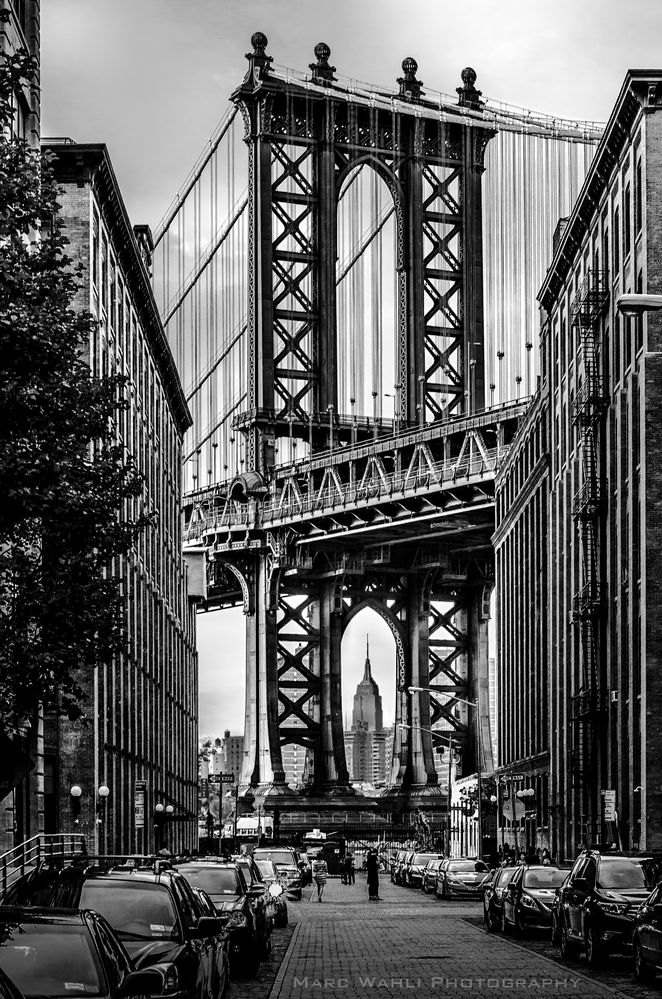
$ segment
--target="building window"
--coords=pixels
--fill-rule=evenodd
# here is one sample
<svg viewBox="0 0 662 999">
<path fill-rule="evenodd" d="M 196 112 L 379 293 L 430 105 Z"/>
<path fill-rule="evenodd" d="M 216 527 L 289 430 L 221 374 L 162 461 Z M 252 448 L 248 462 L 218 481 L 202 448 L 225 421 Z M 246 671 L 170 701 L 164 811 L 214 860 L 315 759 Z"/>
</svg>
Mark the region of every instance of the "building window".
<svg viewBox="0 0 662 999">
<path fill-rule="evenodd" d="M 613 249 L 613 263 L 614 277 L 615 279 L 620 270 L 620 220 L 619 209 L 617 208 L 614 213 L 612 249 Z"/>
<path fill-rule="evenodd" d="M 625 259 L 629 255 L 631 248 L 631 191 L 629 183 L 625 188 L 624 197 L 623 235 L 624 255 Z"/>
<path fill-rule="evenodd" d="M 639 234 L 642 228 L 643 202 L 642 179 L 642 163 L 640 158 L 636 164 L 635 177 L 635 234 Z"/>
<path fill-rule="evenodd" d="M 12 5 L 17 19 L 24 34 L 27 32 L 27 0 L 12 0 Z"/>
<path fill-rule="evenodd" d="M 108 245 L 105 236 L 102 238 L 101 259 L 101 302 L 103 310 L 107 310 L 107 296 L 108 274 Z"/>
</svg>

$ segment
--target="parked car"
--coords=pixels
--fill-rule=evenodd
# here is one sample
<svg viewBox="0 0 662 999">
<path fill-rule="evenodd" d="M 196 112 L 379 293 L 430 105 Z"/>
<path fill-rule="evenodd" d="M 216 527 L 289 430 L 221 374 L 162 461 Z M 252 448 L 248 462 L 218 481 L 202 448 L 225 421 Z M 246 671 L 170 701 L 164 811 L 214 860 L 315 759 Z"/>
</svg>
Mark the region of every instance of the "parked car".
<svg viewBox="0 0 662 999">
<path fill-rule="evenodd" d="M 402 887 L 405 883 L 404 879 L 407 866 L 413 857 L 415 852 L 416 851 L 404 851 L 403 855 L 400 859 L 396 867 L 394 878 L 394 883 Z"/>
<path fill-rule="evenodd" d="M 220 861 L 212 859 L 201 859 L 179 864 L 177 870 L 194 886 L 200 888 L 209 895 L 224 928 L 229 934 L 229 946 L 231 958 L 249 973 L 256 973 L 261 960 L 267 958 L 271 951 L 271 940 L 272 926 L 268 911 L 264 885 L 251 887 L 242 868 L 234 861 Z"/>
<path fill-rule="evenodd" d="M 428 861 L 423 870 L 421 888 L 426 895 L 430 892 L 436 893 L 439 870 L 444 858 L 437 858 L 432 860 Z"/>
<path fill-rule="evenodd" d="M 486 886 L 483 898 L 483 919 L 486 930 L 490 932 L 500 928 L 504 896 L 509 882 L 516 872 L 517 867 L 499 867 L 493 872 L 490 880 Z"/>
<path fill-rule="evenodd" d="M 310 859 L 306 851 L 299 852 L 299 859 L 298 866 L 302 876 L 302 884 L 304 887 L 309 884 L 312 884 L 312 867 Z"/>
<path fill-rule="evenodd" d="M 490 878 L 490 870 L 483 861 L 473 858 L 451 858 L 443 861 L 439 869 L 436 893 L 438 897 L 447 900 L 457 897 L 468 898 L 482 898 Z"/>
<path fill-rule="evenodd" d="M 259 888 L 263 893 L 267 913 L 272 929 L 277 925 L 277 919 L 276 904 L 278 900 L 282 898 L 282 903 L 286 906 L 284 886 L 279 878 L 277 870 L 271 861 L 256 861 L 249 855 L 241 855 L 235 859 L 242 870 L 249 889 Z M 275 876 L 272 880 L 274 887 L 264 878 L 260 865 L 267 862 L 275 871 Z"/>
<path fill-rule="evenodd" d="M 503 897 L 501 911 L 501 929 L 505 934 L 511 930 L 521 933 L 535 929 L 550 929 L 552 922 L 552 907 L 556 890 L 563 884 L 567 874 L 556 866 L 535 864 L 518 867 L 513 875 L 509 880 Z"/>
<path fill-rule="evenodd" d="M 267 887 L 268 905 L 272 914 L 273 926 L 281 928 L 288 925 L 288 911 L 284 888 L 281 882 L 278 870 L 273 862 L 269 860 L 257 860 L 256 865 Z"/>
<path fill-rule="evenodd" d="M 415 852 L 409 859 L 403 869 L 403 884 L 411 888 L 421 888 L 423 879 L 423 871 L 429 861 L 436 860 L 443 861 L 443 854 Z"/>
<path fill-rule="evenodd" d="M 4 972 L 0 968 L 0 999 L 25 999 L 25 998 L 18 988 Z"/>
<path fill-rule="evenodd" d="M 662 862 L 661 857 L 585 850 L 577 859 L 566 881 L 560 890 L 556 917 L 562 958 L 574 958 L 581 949 L 585 949 L 588 965 L 601 966 L 608 953 L 629 951 L 631 947 L 635 912 L 662 878 Z"/>
<path fill-rule="evenodd" d="M 44 862 L 9 888 L 4 898 L 4 903 L 23 906 L 46 906 L 50 908 L 90 909 L 101 914 L 113 928 L 127 951 L 134 968 L 142 970 L 155 965 L 166 974 L 166 991 L 175 991 L 187 999 L 202 999 L 209 994 L 221 996 L 226 989 L 229 970 L 228 941 L 220 920 L 204 914 L 184 875 L 158 861 L 150 867 L 103 865 L 100 860 L 95 867 L 87 858 L 72 862 Z"/>
<path fill-rule="evenodd" d="M 87 910 L 75 912 L 45 908 L 30 908 L 3 906 L 0 910 L 0 969 L 25 999 L 61 999 L 74 993 L 118 999 L 158 994 L 165 991 L 167 973 L 155 968 L 133 970 L 128 953 L 107 921 L 96 913 Z M 9 988 L 4 977 L 0 982 L 0 992 L 4 993 Z"/>
<path fill-rule="evenodd" d="M 253 860 L 271 860 L 279 871 L 279 875 L 283 875 L 283 884 L 288 894 L 299 901 L 302 896 L 303 874 L 299 866 L 299 856 L 294 849 L 287 847 L 267 847 L 254 850 L 253 855 Z"/>
<path fill-rule="evenodd" d="M 642 983 L 649 983 L 655 980 L 657 972 L 662 971 L 662 882 L 648 896 L 634 914 L 632 942 L 633 954 L 633 973 L 635 981 Z"/>
<path fill-rule="evenodd" d="M 404 861 L 408 851 L 404 849 L 399 849 L 392 855 L 390 863 L 390 877 L 392 883 L 397 884 L 396 875 L 400 868 L 401 863 Z"/>
</svg>

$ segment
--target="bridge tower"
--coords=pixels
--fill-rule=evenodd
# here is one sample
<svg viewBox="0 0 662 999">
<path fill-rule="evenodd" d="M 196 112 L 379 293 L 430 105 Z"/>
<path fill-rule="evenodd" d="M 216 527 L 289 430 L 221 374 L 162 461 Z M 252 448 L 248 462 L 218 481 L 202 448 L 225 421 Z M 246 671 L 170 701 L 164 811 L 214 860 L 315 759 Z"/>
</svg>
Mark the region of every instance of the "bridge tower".
<svg viewBox="0 0 662 999">
<path fill-rule="evenodd" d="M 335 799 L 352 796 L 344 748 L 341 694 L 341 639 L 348 624 L 363 607 L 370 606 L 389 624 L 397 650 L 396 726 L 391 784 L 387 792 L 401 801 L 419 795 L 441 798 L 430 728 L 440 721 L 457 738 L 465 772 L 490 767 L 487 661 L 487 622 L 492 581 L 490 497 L 477 491 L 477 519 L 451 522 L 417 496 L 406 527 L 379 532 L 357 509 L 342 509 L 348 525 L 342 537 L 325 528 L 311 537 L 286 516 L 262 528 L 264 505 L 301 500 L 301 492 L 367 482 L 407 468 L 417 474 L 434 457 L 464 454 L 475 416 L 485 407 L 482 283 L 481 179 L 485 147 L 495 131 L 483 121 L 475 71 L 464 69 L 456 105 L 427 102 L 414 59 L 403 61 L 398 96 L 371 101 L 338 83 L 326 44 L 318 44 L 308 80 L 287 79 L 274 72 L 265 35 L 255 33 L 245 78 L 232 96 L 244 119 L 249 165 L 248 406 L 234 424 L 244 436 L 245 466 L 229 487 L 227 500 L 244 510 L 248 526 L 244 536 L 220 532 L 210 547 L 210 584 L 220 590 L 241 589 L 247 628 L 247 684 L 243 786 L 288 795 L 282 759 L 282 745 L 295 742 L 307 748 L 312 762 L 310 795 Z M 380 453 L 370 415 L 339 412 L 337 307 L 338 205 L 344 182 L 358 168 L 375 170 L 391 194 L 395 216 L 397 363 L 394 420 L 402 444 Z M 295 439 L 306 454 L 284 484 L 278 477 L 275 451 L 281 438 Z M 456 436 L 435 434 L 435 456 L 425 428 L 441 421 L 457 429 Z M 345 474 L 333 465 L 346 450 L 358 458 Z M 409 693 L 408 687 L 443 686 L 443 694 Z M 478 724 L 461 699 L 478 699 Z"/>
</svg>

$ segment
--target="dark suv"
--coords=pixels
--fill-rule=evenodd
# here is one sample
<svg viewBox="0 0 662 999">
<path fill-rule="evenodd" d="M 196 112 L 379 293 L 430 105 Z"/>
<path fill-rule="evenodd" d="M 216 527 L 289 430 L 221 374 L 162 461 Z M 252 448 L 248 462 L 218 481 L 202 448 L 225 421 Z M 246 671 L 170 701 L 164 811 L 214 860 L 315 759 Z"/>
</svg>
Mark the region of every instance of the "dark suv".
<svg viewBox="0 0 662 999">
<path fill-rule="evenodd" d="M 277 868 L 281 882 L 288 895 L 301 901 L 304 875 L 299 865 L 299 856 L 294 849 L 287 847 L 269 847 L 267 848 L 256 848 L 253 852 L 254 861 L 263 860 L 271 860 Z"/>
<path fill-rule="evenodd" d="M 227 862 L 202 859 L 178 864 L 178 869 L 192 885 L 205 891 L 210 897 L 224 927 L 230 934 L 230 952 L 232 957 L 239 960 L 250 973 L 256 973 L 261 960 L 269 956 L 272 942 L 272 926 L 267 909 L 267 901 L 264 884 L 252 886 L 240 866 L 234 861 Z"/>
<path fill-rule="evenodd" d="M 2 901 L 6 905 L 93 910 L 103 916 L 113 928 L 125 947 L 134 968 L 142 970 L 155 966 L 163 973 L 165 981 L 164 993 L 177 993 L 178 999 L 203 999 L 210 995 L 220 996 L 226 993 L 228 972 L 228 940 L 220 920 L 209 916 L 196 897 L 184 876 L 170 868 L 169 864 L 156 860 L 151 866 L 115 865 L 97 858 L 78 858 L 69 862 L 47 861 L 9 887 Z"/>
<path fill-rule="evenodd" d="M 636 911 L 662 877 L 662 857 L 650 855 L 617 853 L 585 850 L 577 859 L 567 879 L 559 891 L 556 905 L 556 918 L 562 958 L 574 958 L 581 949 L 585 949 L 588 965 L 599 966 L 608 952 L 629 950 L 632 942 L 633 920 Z"/>
</svg>

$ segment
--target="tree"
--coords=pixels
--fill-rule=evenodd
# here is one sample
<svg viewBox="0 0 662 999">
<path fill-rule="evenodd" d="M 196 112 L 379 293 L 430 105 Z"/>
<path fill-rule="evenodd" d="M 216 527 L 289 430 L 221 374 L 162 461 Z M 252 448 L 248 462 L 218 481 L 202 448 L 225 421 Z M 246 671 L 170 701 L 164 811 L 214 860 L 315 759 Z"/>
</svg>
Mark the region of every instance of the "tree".
<svg viewBox="0 0 662 999">
<path fill-rule="evenodd" d="M 119 653 L 125 642 L 121 562 L 150 518 L 142 511 L 142 478 L 116 437 L 117 417 L 126 404 L 122 377 L 94 377 L 87 362 L 94 317 L 73 307 L 80 279 L 65 251 L 66 239 L 58 218 L 58 192 L 48 164 L 20 138 L 12 137 L 12 97 L 31 68 L 28 55 L 20 52 L 0 66 L 0 371 L 0 726 L 10 733 L 41 704 L 46 709 L 57 708 L 75 719 L 83 713 L 81 678 Z"/>
</svg>

